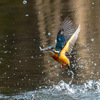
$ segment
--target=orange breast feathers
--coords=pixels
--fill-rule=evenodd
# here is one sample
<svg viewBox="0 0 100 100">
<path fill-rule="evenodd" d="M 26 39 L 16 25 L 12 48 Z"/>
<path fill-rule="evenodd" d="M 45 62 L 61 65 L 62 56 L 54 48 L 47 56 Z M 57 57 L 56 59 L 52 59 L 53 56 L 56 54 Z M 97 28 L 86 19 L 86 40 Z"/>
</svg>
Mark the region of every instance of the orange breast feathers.
<svg viewBox="0 0 100 100">
<path fill-rule="evenodd" d="M 69 60 L 65 55 L 66 54 L 60 53 L 60 55 L 57 53 L 51 53 L 52 58 L 56 60 L 58 62 L 65 66 L 69 66 L 70 63 Z M 55 50 L 54 49 L 54 51 L 55 51 Z"/>
<path fill-rule="evenodd" d="M 55 53 L 51 52 L 51 54 L 52 58 L 59 62 L 59 57 L 58 53 Z M 57 51 L 55 49 L 52 50 Z"/>
</svg>

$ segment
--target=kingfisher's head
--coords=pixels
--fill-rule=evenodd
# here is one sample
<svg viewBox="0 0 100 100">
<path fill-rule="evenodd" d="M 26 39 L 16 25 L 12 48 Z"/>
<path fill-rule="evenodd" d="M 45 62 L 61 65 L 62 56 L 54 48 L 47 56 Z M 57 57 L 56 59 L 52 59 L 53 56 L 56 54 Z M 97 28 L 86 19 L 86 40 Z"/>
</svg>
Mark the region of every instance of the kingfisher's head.
<svg viewBox="0 0 100 100">
<path fill-rule="evenodd" d="M 57 35 L 57 40 L 58 42 L 62 42 L 65 41 L 64 32 L 64 30 L 62 29 L 60 30 L 59 31 Z"/>
<path fill-rule="evenodd" d="M 60 29 L 57 35 L 58 36 L 63 36 L 64 34 L 64 29 L 62 29 L 64 28 Z"/>
</svg>

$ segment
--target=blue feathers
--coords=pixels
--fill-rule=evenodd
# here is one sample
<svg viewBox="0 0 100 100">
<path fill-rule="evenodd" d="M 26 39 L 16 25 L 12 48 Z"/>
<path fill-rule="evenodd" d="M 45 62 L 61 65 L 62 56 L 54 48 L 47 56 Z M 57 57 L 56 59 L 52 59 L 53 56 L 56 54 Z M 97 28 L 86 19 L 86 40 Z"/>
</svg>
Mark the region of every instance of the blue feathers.
<svg viewBox="0 0 100 100">
<path fill-rule="evenodd" d="M 57 39 L 56 48 L 60 50 L 62 50 L 66 43 L 66 40 L 64 36 L 64 32 L 60 30 L 59 31 L 57 35 Z"/>
</svg>

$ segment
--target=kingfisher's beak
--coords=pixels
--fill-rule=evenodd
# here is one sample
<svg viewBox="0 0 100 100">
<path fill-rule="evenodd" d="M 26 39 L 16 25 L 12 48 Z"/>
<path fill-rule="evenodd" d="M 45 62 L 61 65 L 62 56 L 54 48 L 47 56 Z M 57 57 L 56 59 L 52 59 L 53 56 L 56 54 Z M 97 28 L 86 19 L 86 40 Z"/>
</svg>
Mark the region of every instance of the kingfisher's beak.
<svg viewBox="0 0 100 100">
<path fill-rule="evenodd" d="M 69 64 L 68 68 L 71 69 L 71 66 Z"/>
</svg>

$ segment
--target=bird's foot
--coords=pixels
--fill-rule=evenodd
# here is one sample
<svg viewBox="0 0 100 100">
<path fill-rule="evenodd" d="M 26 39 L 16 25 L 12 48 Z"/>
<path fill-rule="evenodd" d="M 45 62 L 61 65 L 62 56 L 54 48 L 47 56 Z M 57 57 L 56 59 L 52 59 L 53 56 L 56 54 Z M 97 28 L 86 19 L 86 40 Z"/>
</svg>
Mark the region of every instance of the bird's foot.
<svg viewBox="0 0 100 100">
<path fill-rule="evenodd" d="M 49 48 L 44 48 L 44 49 L 40 47 L 39 47 L 41 51 L 47 51 L 48 49 Z"/>
<path fill-rule="evenodd" d="M 64 68 L 65 67 L 62 63 L 62 68 Z"/>
</svg>

